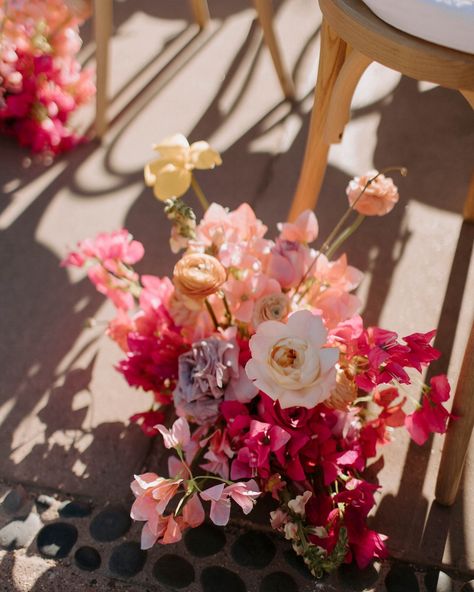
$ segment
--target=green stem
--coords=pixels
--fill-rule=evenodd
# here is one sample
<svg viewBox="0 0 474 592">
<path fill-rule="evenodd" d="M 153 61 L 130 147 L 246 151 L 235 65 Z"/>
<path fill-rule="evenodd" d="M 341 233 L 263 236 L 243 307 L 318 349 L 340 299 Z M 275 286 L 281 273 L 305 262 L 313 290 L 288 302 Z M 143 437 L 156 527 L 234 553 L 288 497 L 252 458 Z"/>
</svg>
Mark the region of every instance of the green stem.
<svg viewBox="0 0 474 592">
<path fill-rule="evenodd" d="M 199 480 L 215 480 L 228 485 L 231 485 L 235 482 L 227 480 L 226 480 L 216 476 L 208 475 L 204 475 L 202 476 L 198 476 L 194 477 L 194 481 Z"/>
<path fill-rule="evenodd" d="M 213 322 L 215 329 L 218 330 L 220 325 L 219 324 L 213 309 L 207 298 L 204 301 L 209 314 Z"/>
<path fill-rule="evenodd" d="M 344 242 L 357 230 L 365 218 L 365 215 L 359 214 L 354 223 L 345 230 L 337 237 L 332 245 L 328 249 L 326 255 L 329 260 L 333 255 Z"/>
<path fill-rule="evenodd" d="M 294 298 L 297 295 L 300 288 L 310 274 L 320 255 L 328 252 L 331 243 L 337 235 L 348 218 L 354 209 L 356 205 L 371 183 L 375 181 L 380 175 L 393 171 L 399 171 L 403 177 L 407 175 L 407 170 L 405 167 L 397 166 L 391 166 L 383 169 L 367 181 L 357 197 L 353 203 L 344 214 L 330 233 L 323 244 L 297 286 L 293 295 Z"/>
<path fill-rule="evenodd" d="M 201 188 L 194 175 L 195 174 L 192 174 L 191 181 L 191 185 L 204 211 L 208 209 L 210 205 Z"/>
<path fill-rule="evenodd" d="M 232 323 L 232 315 L 228 301 L 226 297 L 225 293 L 222 293 L 222 297 L 225 309 L 225 315 L 227 319 L 229 325 L 233 324 Z"/>
</svg>

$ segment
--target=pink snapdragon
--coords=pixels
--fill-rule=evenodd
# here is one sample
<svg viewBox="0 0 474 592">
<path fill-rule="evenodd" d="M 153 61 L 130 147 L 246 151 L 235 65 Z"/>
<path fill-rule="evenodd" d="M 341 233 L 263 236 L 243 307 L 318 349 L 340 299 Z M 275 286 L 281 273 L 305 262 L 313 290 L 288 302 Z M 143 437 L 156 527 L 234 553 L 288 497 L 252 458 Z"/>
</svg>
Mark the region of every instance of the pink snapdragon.
<svg viewBox="0 0 474 592">
<path fill-rule="evenodd" d="M 245 515 L 250 513 L 255 503 L 256 499 L 261 493 L 257 483 L 253 480 L 245 482 L 239 482 L 226 486 L 222 483 L 205 490 L 200 495 L 203 500 L 211 502 L 210 518 L 217 526 L 225 526 L 228 522 L 230 517 L 231 499 L 233 499 L 241 508 Z"/>
</svg>

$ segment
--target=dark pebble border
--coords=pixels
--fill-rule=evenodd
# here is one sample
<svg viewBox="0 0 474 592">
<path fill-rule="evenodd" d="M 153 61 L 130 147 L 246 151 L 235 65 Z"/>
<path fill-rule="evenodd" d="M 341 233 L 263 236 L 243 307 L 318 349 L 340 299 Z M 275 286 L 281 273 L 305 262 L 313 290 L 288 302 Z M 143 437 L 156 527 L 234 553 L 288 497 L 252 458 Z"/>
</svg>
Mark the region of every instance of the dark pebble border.
<svg viewBox="0 0 474 592">
<path fill-rule="evenodd" d="M 9 550 L 24 548 L 43 557 L 60 561 L 81 575 L 88 590 L 94 588 L 97 581 L 93 576 L 125 581 L 146 592 L 182 591 L 189 592 L 474 592 L 474 583 L 433 568 L 418 567 L 395 561 L 374 564 L 362 571 L 352 564 L 342 566 L 337 572 L 317 581 L 313 578 L 302 561 L 281 537 L 248 524 L 244 527 L 234 523 L 224 529 L 208 523 L 187 531 L 179 543 L 167 546 L 157 545 L 149 551 L 142 550 L 139 545 L 141 524 L 133 524 L 129 516 L 129 507 L 114 504 L 94 509 L 91 503 L 77 500 L 60 500 L 48 495 L 30 496 L 21 485 L 2 494 L 0 507 L 0 547 Z"/>
</svg>

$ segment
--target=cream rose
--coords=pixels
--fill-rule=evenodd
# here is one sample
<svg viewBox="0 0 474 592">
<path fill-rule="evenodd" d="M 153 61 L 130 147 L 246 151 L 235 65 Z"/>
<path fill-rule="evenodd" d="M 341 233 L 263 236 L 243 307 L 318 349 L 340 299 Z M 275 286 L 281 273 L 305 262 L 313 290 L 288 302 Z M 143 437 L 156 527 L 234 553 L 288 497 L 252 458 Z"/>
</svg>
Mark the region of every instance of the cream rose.
<svg viewBox="0 0 474 592">
<path fill-rule="evenodd" d="M 226 280 L 226 271 L 222 264 L 213 256 L 202 253 L 192 253 L 182 257 L 175 266 L 173 274 L 173 282 L 179 293 L 189 298 L 196 299 L 202 299 L 216 292 Z"/>
<path fill-rule="evenodd" d="M 320 317 L 307 310 L 301 310 L 291 315 L 286 324 L 278 321 L 267 321 L 260 324 L 249 342 L 252 357 L 246 365 L 246 373 L 258 388 L 274 400 L 278 400 L 282 408 L 297 406 L 312 408 L 329 397 L 336 381 L 336 364 L 339 358 L 339 349 L 323 347 L 327 340 L 327 332 Z"/>
</svg>

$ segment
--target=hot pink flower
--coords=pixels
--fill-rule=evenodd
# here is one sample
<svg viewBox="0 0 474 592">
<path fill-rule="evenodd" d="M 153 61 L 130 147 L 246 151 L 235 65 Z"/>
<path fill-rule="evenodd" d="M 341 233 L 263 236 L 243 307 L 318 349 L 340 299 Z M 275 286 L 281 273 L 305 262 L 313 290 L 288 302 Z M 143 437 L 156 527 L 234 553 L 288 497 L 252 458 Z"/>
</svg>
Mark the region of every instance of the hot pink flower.
<svg viewBox="0 0 474 592">
<path fill-rule="evenodd" d="M 224 526 L 229 522 L 231 503 L 232 498 L 242 509 L 244 514 L 248 514 L 253 508 L 256 499 L 261 493 L 257 484 L 253 479 L 245 483 L 241 482 L 226 486 L 222 483 L 206 490 L 200 494 L 202 499 L 211 502 L 210 518 L 217 526 Z"/>
<path fill-rule="evenodd" d="M 130 421 L 139 425 L 142 430 L 147 436 L 152 437 L 156 436 L 158 432 L 155 425 L 164 421 L 165 417 L 164 413 L 160 411 L 149 411 L 135 414 L 130 417 Z"/>
<path fill-rule="evenodd" d="M 231 475 L 232 479 L 247 478 L 257 474 L 263 478 L 270 476 L 270 467 L 269 458 L 271 452 L 275 452 L 282 448 L 290 439 L 290 435 L 283 429 L 275 425 L 259 422 L 261 421 L 251 420 L 248 434 L 244 441 L 244 445 L 238 451 L 236 459 L 232 462 Z"/>
<path fill-rule="evenodd" d="M 432 378 L 430 382 L 430 388 L 423 392 L 421 407 L 405 418 L 405 425 L 412 438 L 417 444 L 421 445 L 425 443 L 431 433 L 445 433 L 447 429 L 447 423 L 450 415 L 447 409 L 441 404 L 448 400 L 450 395 L 450 387 L 446 375 L 440 375 Z"/>
</svg>

